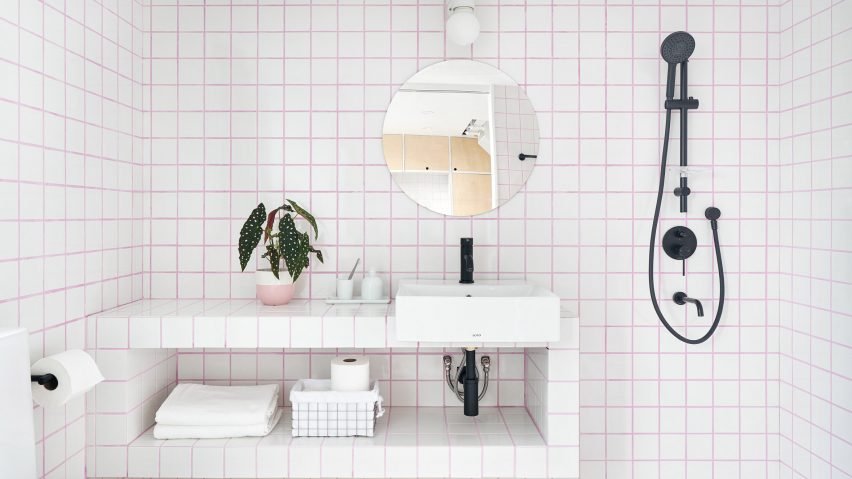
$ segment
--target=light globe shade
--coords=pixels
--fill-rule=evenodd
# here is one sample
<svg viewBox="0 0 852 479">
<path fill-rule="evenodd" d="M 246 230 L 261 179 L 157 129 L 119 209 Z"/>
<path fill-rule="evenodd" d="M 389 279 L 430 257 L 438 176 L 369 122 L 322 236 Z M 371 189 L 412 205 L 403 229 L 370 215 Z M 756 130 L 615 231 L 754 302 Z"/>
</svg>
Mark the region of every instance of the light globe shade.
<svg viewBox="0 0 852 479">
<path fill-rule="evenodd" d="M 471 8 L 459 8 L 452 13 L 447 21 L 446 28 L 447 34 L 450 40 L 454 43 L 463 46 L 469 45 L 475 41 L 480 32 L 480 26 L 478 21 Z"/>
</svg>

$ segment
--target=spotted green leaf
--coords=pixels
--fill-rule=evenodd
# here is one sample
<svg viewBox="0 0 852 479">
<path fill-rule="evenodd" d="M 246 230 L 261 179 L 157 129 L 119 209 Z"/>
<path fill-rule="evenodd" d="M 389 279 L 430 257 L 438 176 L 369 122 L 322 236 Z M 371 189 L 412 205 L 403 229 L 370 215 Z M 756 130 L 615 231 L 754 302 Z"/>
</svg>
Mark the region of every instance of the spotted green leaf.
<svg viewBox="0 0 852 479">
<path fill-rule="evenodd" d="M 298 231 L 292 216 L 288 213 L 283 216 L 279 222 L 279 246 L 283 257 L 287 265 L 288 271 L 293 281 L 297 280 L 303 270 L 308 264 L 308 255 L 310 247 L 309 238 L 307 234 Z"/>
<path fill-rule="evenodd" d="M 241 270 L 244 271 L 253 251 L 257 246 L 263 233 L 263 225 L 266 218 L 266 213 L 264 204 L 260 203 L 252 212 L 244 224 L 241 229 L 238 247 Z"/>
<path fill-rule="evenodd" d="M 299 205 L 295 201 L 287 199 L 287 200 L 295 211 L 297 213 L 310 223 L 315 233 L 314 239 L 317 239 L 318 235 L 318 227 L 315 219 L 313 215 Z"/>
<path fill-rule="evenodd" d="M 311 251 L 309 252 L 315 253 L 317 257 L 321 263 L 324 263 L 322 252 L 320 250 L 316 249 L 312 246 L 310 246 L 309 250 Z"/>
<path fill-rule="evenodd" d="M 279 278 L 280 258 L 280 253 L 278 249 L 270 241 L 266 246 L 267 253 L 263 256 L 268 259 L 270 264 L 271 270 L 276 279 Z"/>
</svg>

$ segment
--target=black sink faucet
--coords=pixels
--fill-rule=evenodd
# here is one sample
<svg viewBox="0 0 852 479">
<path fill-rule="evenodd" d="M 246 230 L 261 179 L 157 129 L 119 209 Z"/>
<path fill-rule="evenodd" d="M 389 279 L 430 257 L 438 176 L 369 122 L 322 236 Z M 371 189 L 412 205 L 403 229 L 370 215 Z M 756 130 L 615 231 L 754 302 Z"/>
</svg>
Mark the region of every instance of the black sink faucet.
<svg viewBox="0 0 852 479">
<path fill-rule="evenodd" d="M 459 283 L 466 284 L 474 283 L 473 276 L 474 269 L 473 252 L 473 238 L 460 238 L 460 279 Z"/>
</svg>

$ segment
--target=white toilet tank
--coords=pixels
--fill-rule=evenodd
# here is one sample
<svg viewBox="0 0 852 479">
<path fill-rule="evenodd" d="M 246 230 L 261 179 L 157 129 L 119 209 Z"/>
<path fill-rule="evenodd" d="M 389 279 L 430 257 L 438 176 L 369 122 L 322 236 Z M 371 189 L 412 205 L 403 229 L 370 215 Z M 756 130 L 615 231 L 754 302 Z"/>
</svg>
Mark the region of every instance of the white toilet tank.
<svg viewBox="0 0 852 479">
<path fill-rule="evenodd" d="M 28 347 L 28 332 L 24 329 L 0 329 L 0 478 L 36 479 L 36 464 L 33 419 L 33 405 L 30 381 L 30 361 Z"/>
</svg>

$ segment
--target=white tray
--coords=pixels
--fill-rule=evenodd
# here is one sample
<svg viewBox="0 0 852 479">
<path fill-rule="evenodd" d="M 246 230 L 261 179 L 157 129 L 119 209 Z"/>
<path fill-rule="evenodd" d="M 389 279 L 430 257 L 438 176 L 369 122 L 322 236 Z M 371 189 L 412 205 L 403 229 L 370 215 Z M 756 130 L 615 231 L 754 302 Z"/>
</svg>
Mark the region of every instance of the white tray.
<svg viewBox="0 0 852 479">
<path fill-rule="evenodd" d="M 334 296 L 328 298 L 324 301 L 328 304 L 386 304 L 390 303 L 390 297 L 384 297 L 377 299 L 364 299 L 358 296 L 354 296 L 350 299 L 340 299 Z"/>
</svg>

